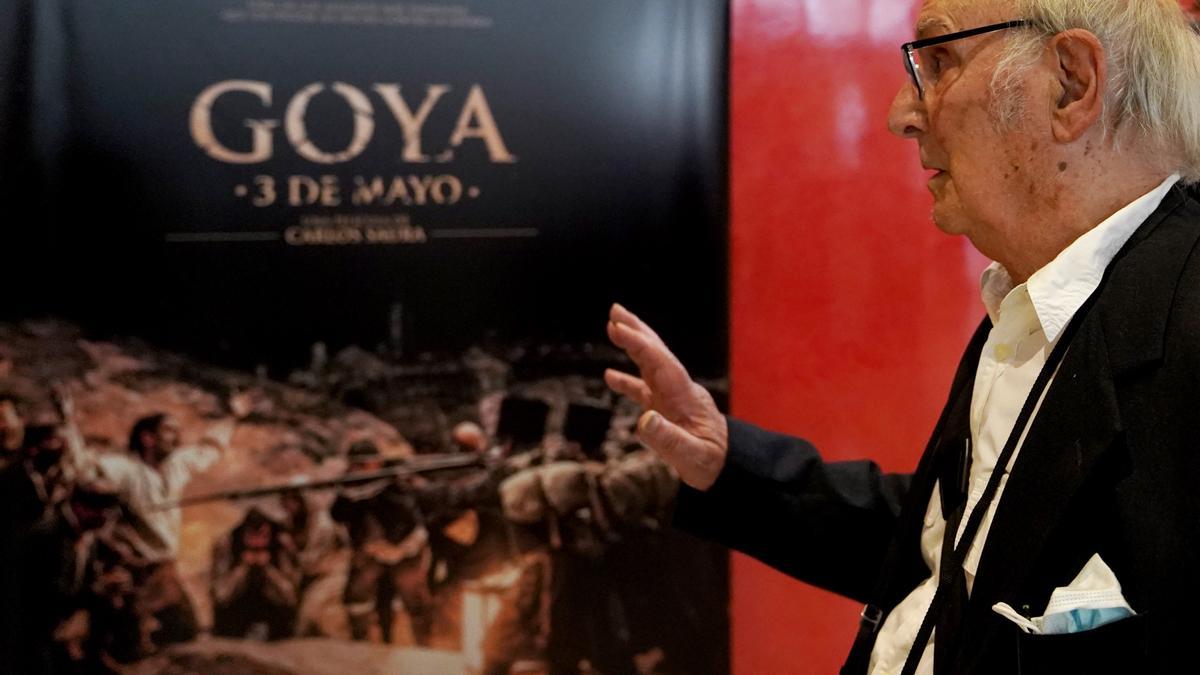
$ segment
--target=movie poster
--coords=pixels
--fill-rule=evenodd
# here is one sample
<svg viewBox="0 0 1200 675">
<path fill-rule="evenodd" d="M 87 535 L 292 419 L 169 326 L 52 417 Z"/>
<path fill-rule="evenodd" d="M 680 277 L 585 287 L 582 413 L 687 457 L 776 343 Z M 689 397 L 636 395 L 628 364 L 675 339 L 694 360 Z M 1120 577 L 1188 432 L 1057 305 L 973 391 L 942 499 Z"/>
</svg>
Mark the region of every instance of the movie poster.
<svg viewBox="0 0 1200 675">
<path fill-rule="evenodd" d="M 21 0 L 4 13 L 0 92 L 5 189 L 0 340 L 0 487 L 4 672 L 255 673 L 720 673 L 728 670 L 726 553 L 668 528 L 675 476 L 632 437 L 637 407 L 605 390 L 602 369 L 632 367 L 604 338 L 608 306 L 618 300 L 651 320 L 720 401 L 727 390 L 726 2 L 685 0 L 567 3 L 538 0 L 397 1 L 393 0 Z"/>
</svg>

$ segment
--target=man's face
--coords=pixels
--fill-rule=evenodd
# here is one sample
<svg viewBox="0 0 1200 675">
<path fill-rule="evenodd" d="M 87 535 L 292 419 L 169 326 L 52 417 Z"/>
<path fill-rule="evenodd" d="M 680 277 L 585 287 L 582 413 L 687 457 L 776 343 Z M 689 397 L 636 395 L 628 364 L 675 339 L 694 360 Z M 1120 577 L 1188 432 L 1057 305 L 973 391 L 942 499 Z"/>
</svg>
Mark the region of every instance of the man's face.
<svg viewBox="0 0 1200 675">
<path fill-rule="evenodd" d="M 271 553 L 270 548 L 272 534 L 270 525 L 265 523 L 248 526 L 243 530 L 242 537 L 243 550 L 241 555 L 243 563 L 249 565 L 253 568 L 259 568 L 270 564 Z"/>
<path fill-rule="evenodd" d="M 169 418 L 163 421 L 156 434 L 156 448 L 160 456 L 165 458 L 179 446 L 181 434 L 178 422 L 173 419 Z"/>
<path fill-rule="evenodd" d="M 2 400 L 0 404 L 0 451 L 11 453 L 19 449 L 22 442 L 24 431 L 24 426 L 14 404 L 8 400 Z"/>
<path fill-rule="evenodd" d="M 66 449 L 66 441 L 60 430 L 41 440 L 36 446 L 31 449 L 31 460 L 38 471 L 45 473 L 58 465 Z"/>
<path fill-rule="evenodd" d="M 160 462 L 164 460 L 179 446 L 181 433 L 178 422 L 171 418 L 165 418 L 156 430 L 143 432 L 141 436 L 144 457 L 151 461 Z"/>
<path fill-rule="evenodd" d="M 911 84 L 906 83 L 895 98 L 889 116 L 889 126 L 894 134 L 917 141 L 922 165 L 931 172 L 928 187 L 934 198 L 933 218 L 938 227 L 948 234 L 966 234 L 985 255 L 996 248 L 995 242 L 1004 240 L 1008 228 L 1039 193 L 1041 181 L 1032 163 L 1039 150 L 1050 142 L 1048 131 L 1039 132 L 1032 113 L 1018 113 L 1007 124 L 1001 124 L 991 82 L 1006 41 L 1014 36 L 1006 29 L 926 48 L 921 55 L 926 70 L 938 69 L 937 84 L 926 85 L 923 100 Z M 917 20 L 919 40 L 1019 18 L 1002 3 L 968 3 L 950 0 L 926 0 Z M 1017 81 L 1017 101 L 1026 97 L 1022 87 L 1033 76 L 1028 74 Z"/>
<path fill-rule="evenodd" d="M 243 532 L 243 544 L 246 549 L 265 549 L 269 546 L 271 533 L 269 525 L 265 523 L 246 528 Z"/>
</svg>

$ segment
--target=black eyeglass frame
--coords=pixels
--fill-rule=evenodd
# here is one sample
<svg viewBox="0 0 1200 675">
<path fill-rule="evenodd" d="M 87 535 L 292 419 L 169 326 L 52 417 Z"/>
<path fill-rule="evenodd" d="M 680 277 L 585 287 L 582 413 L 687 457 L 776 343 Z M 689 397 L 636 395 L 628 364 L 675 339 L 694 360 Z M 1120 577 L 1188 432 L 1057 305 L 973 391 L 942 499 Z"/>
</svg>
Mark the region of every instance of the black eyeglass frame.
<svg viewBox="0 0 1200 675">
<path fill-rule="evenodd" d="M 901 48 L 904 58 L 905 66 L 911 80 L 918 92 L 918 97 L 923 100 L 924 96 L 924 89 L 920 75 L 920 68 L 914 55 L 917 51 L 924 48 L 997 31 L 1023 27 L 1035 26 L 1034 21 L 1022 19 L 1003 22 L 910 42 L 903 44 Z"/>
</svg>

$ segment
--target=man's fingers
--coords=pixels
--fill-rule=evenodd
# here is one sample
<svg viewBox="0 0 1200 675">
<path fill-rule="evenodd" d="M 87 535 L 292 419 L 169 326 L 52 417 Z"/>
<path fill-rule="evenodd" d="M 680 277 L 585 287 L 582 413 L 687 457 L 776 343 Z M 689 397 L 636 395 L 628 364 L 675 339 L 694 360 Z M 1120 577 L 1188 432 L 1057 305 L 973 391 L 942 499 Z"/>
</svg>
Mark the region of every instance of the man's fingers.
<svg viewBox="0 0 1200 675">
<path fill-rule="evenodd" d="M 610 322 L 608 329 L 610 339 L 633 360 L 641 372 L 643 379 L 653 380 L 652 385 L 657 388 L 683 386 L 690 381 L 686 370 L 673 354 L 658 340 L 632 328 L 625 324 Z"/>
<path fill-rule="evenodd" d="M 607 329 L 610 339 L 614 344 L 634 357 L 633 351 L 641 353 L 651 350 L 657 349 L 657 346 L 650 342 L 646 336 L 627 324 L 616 322 L 609 322 Z"/>
<path fill-rule="evenodd" d="M 661 339 L 653 329 L 636 315 L 619 304 L 614 304 L 610 312 L 610 320 L 616 323 L 624 324 L 637 331 L 645 335 L 652 340 L 662 343 Z"/>
<path fill-rule="evenodd" d="M 618 304 L 614 304 L 610 311 L 610 320 L 608 326 L 609 337 L 616 342 L 621 334 L 637 337 L 639 342 L 664 355 L 681 369 L 685 370 L 656 332 L 630 311 Z"/>
<path fill-rule="evenodd" d="M 611 342 L 621 348 L 621 342 L 623 338 L 621 337 L 623 324 L 611 320 L 607 323 L 606 330 L 607 334 Z"/>
<path fill-rule="evenodd" d="M 626 324 L 637 329 L 648 329 L 648 327 L 633 313 L 618 303 L 614 303 L 610 310 L 610 320 L 614 322 Z"/>
<path fill-rule="evenodd" d="M 606 369 L 604 376 L 606 384 L 615 391 L 634 400 L 643 408 L 650 408 L 652 404 L 652 392 L 643 380 L 631 375 L 611 369 Z"/>
</svg>

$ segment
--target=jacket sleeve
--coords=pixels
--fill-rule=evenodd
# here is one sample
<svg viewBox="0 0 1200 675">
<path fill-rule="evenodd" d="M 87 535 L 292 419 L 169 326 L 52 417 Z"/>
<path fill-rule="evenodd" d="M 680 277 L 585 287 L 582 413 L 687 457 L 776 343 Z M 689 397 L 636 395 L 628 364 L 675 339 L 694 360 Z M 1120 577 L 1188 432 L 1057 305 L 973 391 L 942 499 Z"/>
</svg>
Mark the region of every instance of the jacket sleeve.
<svg viewBox="0 0 1200 675">
<path fill-rule="evenodd" d="M 884 473 L 871 461 L 825 463 L 814 447 L 804 440 L 772 433 L 730 418 L 729 423 L 729 451 L 724 469 L 712 487 L 702 492 L 681 484 L 674 515 L 674 524 L 685 531 L 741 551 L 793 577 L 859 601 L 865 601 L 877 580 L 911 476 Z"/>
</svg>

